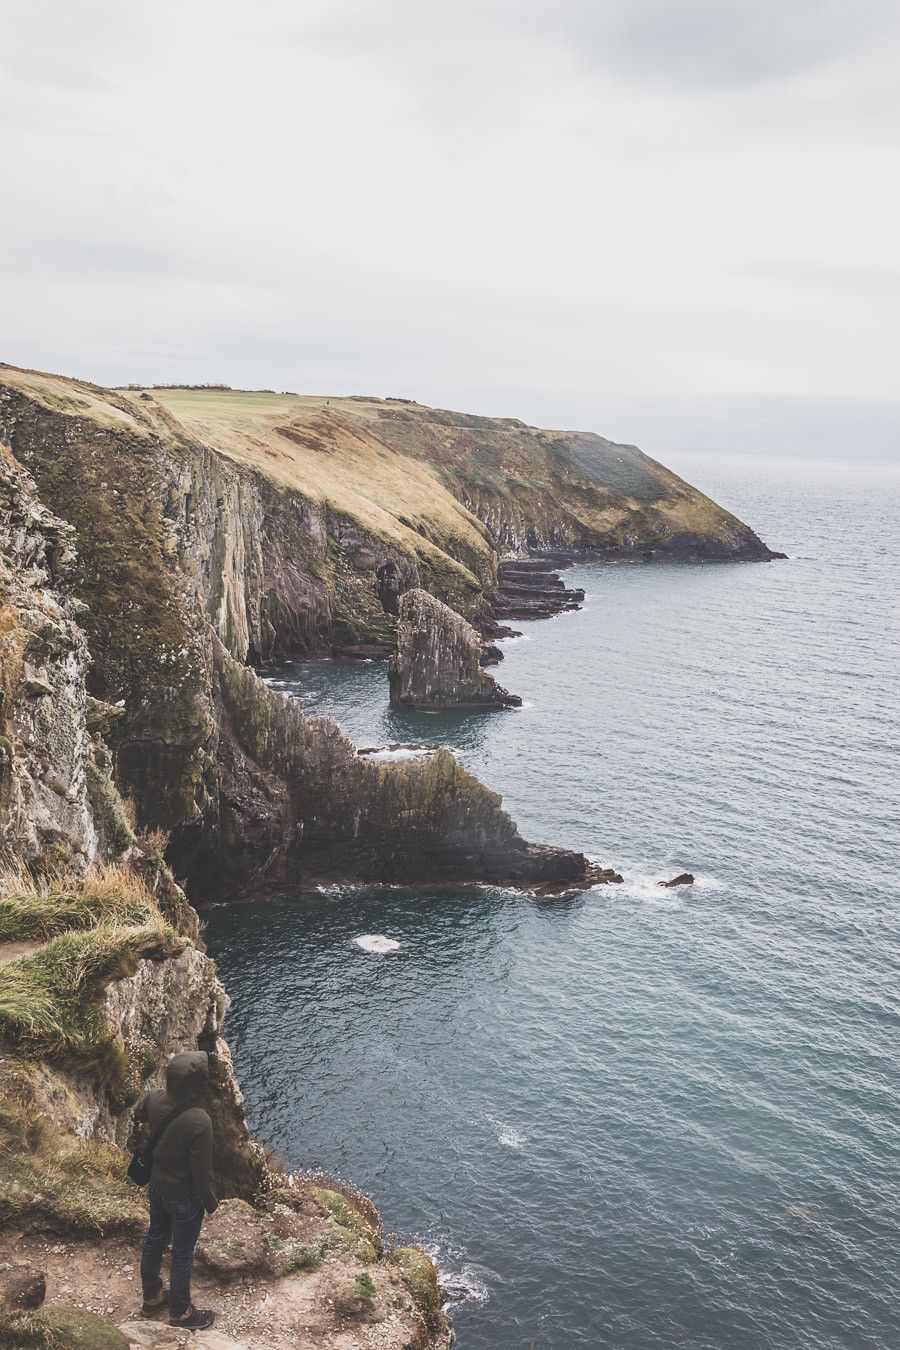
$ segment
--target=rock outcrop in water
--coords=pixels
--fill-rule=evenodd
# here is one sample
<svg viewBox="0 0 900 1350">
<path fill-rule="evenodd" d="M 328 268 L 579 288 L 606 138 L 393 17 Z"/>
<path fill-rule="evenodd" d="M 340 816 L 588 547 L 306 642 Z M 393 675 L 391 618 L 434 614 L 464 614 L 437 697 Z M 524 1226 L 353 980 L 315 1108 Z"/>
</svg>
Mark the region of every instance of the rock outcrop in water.
<svg viewBox="0 0 900 1350">
<path fill-rule="evenodd" d="M 553 566 L 568 565 L 566 559 L 555 560 L 551 558 L 521 558 L 501 561 L 498 568 L 498 599 L 494 607 L 494 614 L 497 619 L 525 620 L 551 617 L 558 613 L 579 609 L 584 600 L 584 591 L 579 588 L 567 588 Z"/>
<path fill-rule="evenodd" d="M 689 873 L 683 873 L 669 880 L 663 880 L 657 883 L 659 887 L 670 888 L 693 885 L 695 880 L 694 875 Z"/>
<path fill-rule="evenodd" d="M 417 588 L 405 592 L 400 599 L 397 629 L 397 646 L 389 667 L 390 699 L 398 707 L 430 710 L 459 709 L 490 709 L 521 705 L 521 698 L 505 690 L 482 668 L 483 646 L 480 636 L 466 620 L 427 592 Z"/>
</svg>

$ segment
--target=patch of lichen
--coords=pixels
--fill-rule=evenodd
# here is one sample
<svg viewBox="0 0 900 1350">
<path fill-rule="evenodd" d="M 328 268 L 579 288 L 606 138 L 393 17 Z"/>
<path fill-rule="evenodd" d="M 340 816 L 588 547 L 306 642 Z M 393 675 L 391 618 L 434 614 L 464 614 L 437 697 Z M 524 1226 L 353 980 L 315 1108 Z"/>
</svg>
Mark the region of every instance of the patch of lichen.
<svg viewBox="0 0 900 1350">
<path fill-rule="evenodd" d="M 116 1146 L 94 1140 L 81 1140 L 56 1128 L 43 1116 L 35 1097 L 34 1070 L 27 1062 L 6 1058 L 0 1064 L 0 1221 L 4 1226 L 30 1224 L 69 1234 L 135 1231 L 146 1220 L 143 1196 L 125 1181 L 126 1156 Z"/>
<path fill-rule="evenodd" d="M 449 606 L 469 619 L 476 617 L 481 605 L 483 583 L 490 584 L 491 570 L 489 563 L 482 559 L 479 572 L 484 574 L 481 580 L 468 568 L 445 554 L 433 551 L 419 553 L 419 568 L 423 586 Z"/>
<path fill-rule="evenodd" d="M 91 758 L 86 763 L 86 783 L 88 797 L 103 856 L 112 859 L 119 858 L 136 843 L 136 837 L 124 810 L 120 794 L 108 774 Z"/>
<path fill-rule="evenodd" d="M 374 790 L 367 798 L 372 824 L 379 823 L 388 840 L 403 843 L 439 840 L 471 847 L 480 845 L 494 847 L 512 846 L 518 838 L 516 827 L 511 817 L 502 809 L 502 797 L 489 789 L 463 767 L 450 750 L 442 750 L 426 758 L 377 763 L 365 766 L 374 776 Z"/>
<path fill-rule="evenodd" d="M 346 551 L 333 541 L 329 541 L 326 557 L 316 568 L 317 574 L 326 582 L 330 595 L 330 624 L 332 641 L 336 647 L 365 646 L 390 650 L 394 641 L 394 618 L 384 611 L 374 587 L 374 570 L 359 571 Z"/>
<path fill-rule="evenodd" d="M 203 627 L 190 612 L 167 524 L 160 507 L 160 483 L 171 446 L 165 449 L 122 419 L 116 427 L 91 419 L 54 416 L 23 399 L 17 407 L 14 442 L 17 456 L 31 470 L 43 499 L 74 528 L 78 559 L 74 583 L 77 597 L 88 606 L 81 618 L 93 658 L 88 677 L 90 692 L 102 701 L 124 705 L 124 714 L 109 730 L 110 743 L 118 750 L 117 773 L 121 785 L 136 802 L 140 824 L 170 826 L 196 817 L 208 801 L 209 745 L 215 733 L 206 706 L 208 663 Z"/>
<path fill-rule="evenodd" d="M 77 592 L 90 608 L 83 621 L 96 662 L 92 680 L 95 696 L 113 703 L 124 697 L 126 703 L 144 690 L 154 671 L 165 685 L 175 686 L 190 676 L 190 664 L 184 649 L 184 624 L 171 574 L 164 561 L 164 523 L 153 485 L 158 475 L 157 455 L 151 443 L 123 432 L 116 434 L 84 424 L 79 440 L 47 426 L 28 445 L 26 462 L 37 480 L 42 497 L 76 529 L 79 558 Z"/>
</svg>

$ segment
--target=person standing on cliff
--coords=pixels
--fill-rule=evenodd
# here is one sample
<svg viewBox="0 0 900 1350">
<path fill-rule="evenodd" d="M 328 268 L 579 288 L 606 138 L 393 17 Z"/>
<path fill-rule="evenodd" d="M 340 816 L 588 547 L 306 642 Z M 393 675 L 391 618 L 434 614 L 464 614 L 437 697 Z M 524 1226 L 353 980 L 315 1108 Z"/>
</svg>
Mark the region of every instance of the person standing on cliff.
<svg viewBox="0 0 900 1350">
<path fill-rule="evenodd" d="M 153 1150 L 149 1190 L 150 1220 L 140 1265 L 143 1295 L 142 1316 L 151 1317 L 168 1304 L 170 1326 L 193 1330 L 204 1329 L 212 1325 L 215 1313 L 196 1309 L 191 1300 L 191 1280 L 195 1249 L 205 1215 L 214 1213 L 219 1204 L 214 1190 L 212 1124 L 203 1102 L 209 1083 L 209 1061 L 205 1051 L 177 1053 L 166 1066 L 166 1088 L 150 1091 L 139 1103 L 135 1112 L 135 1123 L 148 1123 L 151 1137 L 162 1129 Z M 164 1289 L 161 1277 L 162 1256 L 171 1240 L 170 1291 Z"/>
</svg>

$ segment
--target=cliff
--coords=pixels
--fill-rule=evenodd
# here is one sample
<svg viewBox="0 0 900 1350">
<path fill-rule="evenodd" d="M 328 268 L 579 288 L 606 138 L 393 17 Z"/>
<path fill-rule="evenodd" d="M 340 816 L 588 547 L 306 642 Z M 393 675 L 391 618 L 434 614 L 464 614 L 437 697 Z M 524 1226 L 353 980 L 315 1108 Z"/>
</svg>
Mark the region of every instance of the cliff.
<svg viewBox="0 0 900 1350">
<path fill-rule="evenodd" d="M 482 669 L 483 643 L 469 622 L 422 589 L 412 589 L 403 594 L 400 601 L 397 629 L 397 647 L 389 668 L 391 702 L 402 707 L 436 710 L 451 709 L 488 709 L 521 705 L 521 699 L 503 688 Z"/>
<path fill-rule="evenodd" d="M 484 529 L 423 466 L 360 435 L 332 466 L 330 453 L 287 438 L 270 471 L 261 444 L 239 461 L 234 444 L 245 446 L 250 433 L 223 431 L 216 451 L 156 401 L 5 368 L 0 393 L 0 438 L 35 477 L 41 497 L 72 529 L 78 557 L 72 582 L 92 660 L 87 676 L 91 696 L 121 710 L 106 729 L 121 793 L 132 802 L 139 828 L 162 828 L 171 835 L 167 857 L 196 899 L 217 898 L 287 873 L 299 884 L 337 875 L 381 880 L 450 879 L 571 883 L 585 867 L 581 855 L 526 845 L 494 795 L 444 755 L 403 764 L 367 762 L 327 719 L 310 719 L 262 683 L 246 665 L 281 652 L 392 646 L 400 594 L 420 582 L 476 619 L 490 610 L 485 585 L 494 575 L 495 555 Z M 396 487 L 400 504 L 430 513 L 406 524 L 385 505 Z M 296 478 L 300 450 L 321 460 L 318 479 Z M 352 470 L 355 486 L 336 486 Z M 371 485 L 363 500 L 361 477 Z"/>
<path fill-rule="evenodd" d="M 85 615 L 71 588 L 78 575 L 71 528 L 41 504 L 31 478 L 5 455 L 0 462 L 0 676 L 3 756 L 0 771 L 0 1157 L 0 1341 L 4 1346 L 120 1348 L 168 1342 L 163 1328 L 134 1324 L 136 1251 L 145 1220 L 145 1197 L 124 1181 L 134 1104 L 143 1092 L 161 1082 L 168 1057 L 177 1050 L 203 1048 L 210 1056 L 217 1184 L 225 1203 L 204 1230 L 198 1291 L 219 1306 L 226 1337 L 208 1341 L 218 1347 L 362 1346 L 374 1324 L 386 1350 L 448 1344 L 434 1266 L 423 1253 L 385 1245 L 376 1212 L 362 1196 L 323 1177 L 291 1178 L 272 1168 L 250 1138 L 222 1027 L 229 1000 L 200 941 L 198 921 L 159 854 L 160 839 L 136 833 L 112 777 L 113 757 L 102 734 L 121 719 L 87 693 L 88 647 L 78 622 Z M 247 1310 L 247 1288 L 266 1290 L 267 1304 L 258 1316 Z M 235 666 L 239 678 L 259 683 L 251 672 Z"/>
</svg>

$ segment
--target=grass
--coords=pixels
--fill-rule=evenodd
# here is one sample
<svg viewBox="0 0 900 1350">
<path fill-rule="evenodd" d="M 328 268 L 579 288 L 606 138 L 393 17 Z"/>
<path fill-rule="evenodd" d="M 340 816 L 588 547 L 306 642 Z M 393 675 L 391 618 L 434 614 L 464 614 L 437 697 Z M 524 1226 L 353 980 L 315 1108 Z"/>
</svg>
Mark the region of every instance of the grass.
<svg viewBox="0 0 900 1350">
<path fill-rule="evenodd" d="M 148 402 L 141 392 L 104 391 L 83 383 L 0 367 L 0 378 L 57 411 L 68 403 L 81 405 L 100 426 L 131 430 L 145 437 L 150 429 L 164 430 L 175 443 L 190 437 L 331 509 L 348 515 L 376 537 L 399 546 L 440 580 L 447 565 L 459 573 L 450 587 L 463 597 L 477 575 L 491 568 L 491 543 L 478 515 L 479 501 L 489 511 L 494 534 L 503 523 L 521 532 L 532 524 L 545 533 L 553 523 L 571 536 L 614 548 L 626 534 L 647 547 L 674 533 L 689 532 L 719 538 L 740 527 L 733 516 L 633 446 L 615 444 L 592 434 L 535 428 L 513 419 L 483 417 L 378 398 L 306 396 L 213 388 L 155 388 Z"/>
<path fill-rule="evenodd" d="M 0 1068 L 0 1224 L 34 1223 L 65 1234 L 82 1234 L 133 1231 L 145 1221 L 145 1203 L 141 1193 L 125 1181 L 126 1156 L 112 1144 L 78 1138 L 60 1131 L 42 1116 L 35 1097 L 34 1072 L 27 1064 L 5 1061 Z"/>
<path fill-rule="evenodd" d="M 145 925 L 157 912 L 156 902 L 143 881 L 127 866 L 113 864 L 88 870 L 84 879 L 64 881 L 36 878 L 25 869 L 10 867 L 0 873 L 0 941 L 49 940 L 66 932 L 86 930 L 110 923 L 134 926 Z"/>
<path fill-rule="evenodd" d="M 38 941 L 44 946 L 0 966 L 0 1222 L 32 1218 L 61 1232 L 99 1232 L 128 1230 L 143 1221 L 143 1196 L 124 1181 L 125 1156 L 112 1144 L 80 1139 L 56 1129 L 41 1113 L 35 1087 L 45 1061 L 84 1073 L 104 1088 L 114 1112 L 134 1100 L 157 1057 L 156 1047 L 124 1043 L 110 1024 L 105 1009 L 106 988 L 112 980 L 133 973 L 142 957 L 176 951 L 185 943 L 164 920 L 147 885 L 129 866 L 115 864 L 89 870 L 83 878 L 41 879 L 13 866 L 0 873 L 0 941 Z"/>
<path fill-rule="evenodd" d="M 210 448 L 259 471 L 281 487 L 295 489 L 313 501 L 352 518 L 377 538 L 399 546 L 406 554 L 427 559 L 443 553 L 448 565 L 461 571 L 460 585 L 475 582 L 467 564 L 457 560 L 468 556 L 488 559 L 491 551 L 482 526 L 450 491 L 427 462 L 412 460 L 373 435 L 366 422 L 350 413 L 347 401 L 243 391 L 155 389 L 152 397 L 178 419 L 188 433 Z"/>
<path fill-rule="evenodd" d="M 95 822 L 99 832 L 104 853 L 111 857 L 119 857 L 136 842 L 132 819 L 128 816 L 121 797 L 110 776 L 92 758 L 87 761 L 87 791 Z"/>
<path fill-rule="evenodd" d="M 27 1350 L 127 1350 L 130 1341 L 111 1323 L 82 1310 L 55 1308 L 44 1308 L 35 1312 L 14 1310 L 0 1306 L 0 1344 L 5 1348 Z"/>
<path fill-rule="evenodd" d="M 146 1068 L 141 1047 L 127 1049 L 109 1025 L 104 1006 L 105 990 L 111 981 L 133 973 L 142 957 L 169 954 L 184 946 L 184 940 L 166 923 L 145 883 L 128 867 L 114 865 L 88 872 L 83 881 L 41 882 L 13 869 L 0 877 L 0 940 L 37 940 L 47 944 L 0 967 L 0 1040 L 26 1058 L 51 1060 L 89 1074 L 108 1089 L 114 1106 L 122 1107 L 135 1097 Z"/>
<path fill-rule="evenodd" d="M 391 1254 L 391 1258 L 399 1268 L 404 1281 L 409 1289 L 416 1307 L 429 1333 L 436 1334 L 445 1324 L 435 1263 L 423 1252 L 417 1248 L 398 1248 Z"/>
<path fill-rule="evenodd" d="M 377 1288 L 374 1281 L 368 1272 L 364 1271 L 356 1275 L 345 1294 L 339 1297 L 337 1301 L 338 1308 L 345 1316 L 358 1317 L 364 1317 L 369 1315 L 374 1311 Z"/>
<path fill-rule="evenodd" d="M 131 1092 L 135 1066 L 108 1024 L 103 1001 L 106 987 L 112 980 L 133 974 L 142 957 L 176 950 L 180 939 L 158 916 L 136 927 L 114 922 L 102 922 L 87 931 L 62 933 L 37 951 L 6 964 L 0 971 L 0 1037 L 24 1056 L 51 1059 L 74 1069 L 89 1073 L 108 1088 L 115 1103 L 125 1105 Z"/>
</svg>

